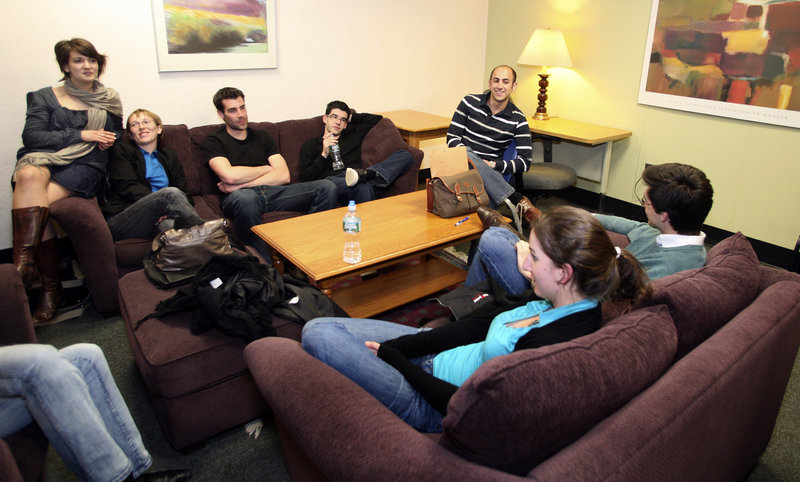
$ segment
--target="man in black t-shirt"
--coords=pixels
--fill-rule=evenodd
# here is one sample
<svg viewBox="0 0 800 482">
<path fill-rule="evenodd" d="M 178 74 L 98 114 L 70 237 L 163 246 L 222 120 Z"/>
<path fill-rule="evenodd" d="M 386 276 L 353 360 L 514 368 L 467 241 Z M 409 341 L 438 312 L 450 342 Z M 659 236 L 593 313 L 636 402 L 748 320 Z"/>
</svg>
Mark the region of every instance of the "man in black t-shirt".
<svg viewBox="0 0 800 482">
<path fill-rule="evenodd" d="M 213 100 L 219 116 L 225 123 L 225 127 L 207 136 L 203 143 L 207 163 L 220 180 L 217 185 L 221 192 L 225 193 L 221 204 L 224 214 L 233 219 L 239 238 L 245 243 L 253 246 L 267 256 L 266 246 L 249 228 L 262 223 L 262 213 L 272 211 L 300 211 L 309 213 L 332 209 L 336 203 L 336 185 L 326 180 L 290 184 L 290 173 L 285 160 L 279 152 L 275 143 L 266 132 L 249 128 L 243 93 L 237 89 L 225 86 L 216 93 Z"/>
<path fill-rule="evenodd" d="M 383 118 L 379 115 L 364 113 L 352 113 L 346 103 L 337 100 L 329 103 L 322 118 L 324 126 L 323 135 L 309 140 L 302 146 L 300 153 L 300 177 L 302 181 L 326 179 L 336 184 L 340 203 L 345 205 L 350 199 L 360 203 L 376 199 L 382 190 L 388 187 L 400 176 L 409 170 L 413 162 L 413 155 L 407 150 L 398 150 L 379 163 L 363 169 L 361 155 L 362 140 L 373 126 Z M 333 145 L 338 146 L 344 166 L 337 170 L 333 165 L 333 157 L 330 152 Z"/>
</svg>

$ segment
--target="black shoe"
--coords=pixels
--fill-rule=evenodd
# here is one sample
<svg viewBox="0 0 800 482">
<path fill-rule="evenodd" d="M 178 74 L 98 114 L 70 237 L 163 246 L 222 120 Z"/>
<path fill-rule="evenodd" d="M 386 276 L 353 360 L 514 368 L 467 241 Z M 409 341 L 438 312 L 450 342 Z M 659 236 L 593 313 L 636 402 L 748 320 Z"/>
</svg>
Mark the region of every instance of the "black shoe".
<svg viewBox="0 0 800 482">
<path fill-rule="evenodd" d="M 524 240 L 524 237 L 505 220 L 504 216 L 495 210 L 481 205 L 477 210 L 477 214 L 485 229 L 489 229 L 491 227 L 500 227 L 508 230 L 520 239 Z"/>
<path fill-rule="evenodd" d="M 189 480 L 192 476 L 192 471 L 184 469 L 171 469 L 173 470 L 168 470 L 149 472 L 143 474 L 134 480 L 138 481 L 155 482 L 180 482 Z"/>
</svg>

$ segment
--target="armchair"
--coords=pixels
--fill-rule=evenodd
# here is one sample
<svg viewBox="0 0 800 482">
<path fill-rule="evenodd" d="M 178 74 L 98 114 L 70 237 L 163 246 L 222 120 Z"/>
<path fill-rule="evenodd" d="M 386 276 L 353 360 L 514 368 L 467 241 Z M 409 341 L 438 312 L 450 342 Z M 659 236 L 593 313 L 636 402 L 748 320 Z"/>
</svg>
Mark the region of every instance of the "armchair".
<svg viewBox="0 0 800 482">
<path fill-rule="evenodd" d="M 3 439 L 0 439 L 0 480 L 9 481 L 21 481 L 44 480 L 45 457 L 48 449 L 48 442 L 44 434 L 35 423 L 24 429 Z M 37 343 L 35 335 L 26 293 L 21 279 L 13 264 L 1 264 L 0 269 L 0 290 L 4 294 L 0 301 L 0 310 L 5 315 L 0 318 L 0 346 L 25 343 Z"/>
</svg>

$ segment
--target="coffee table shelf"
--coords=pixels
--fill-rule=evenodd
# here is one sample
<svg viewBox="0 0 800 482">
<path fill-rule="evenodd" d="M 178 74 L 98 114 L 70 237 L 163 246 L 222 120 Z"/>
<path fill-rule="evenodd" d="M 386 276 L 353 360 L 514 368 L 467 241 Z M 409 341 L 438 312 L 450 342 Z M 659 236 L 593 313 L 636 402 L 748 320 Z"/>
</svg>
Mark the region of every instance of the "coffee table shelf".
<svg viewBox="0 0 800 482">
<path fill-rule="evenodd" d="M 365 318 L 397 307 L 419 298 L 421 293 L 434 293 L 456 285 L 464 281 L 466 277 L 466 272 L 456 266 L 435 257 L 426 257 L 418 264 L 404 267 L 332 292 L 330 297 L 353 318 Z"/>
</svg>

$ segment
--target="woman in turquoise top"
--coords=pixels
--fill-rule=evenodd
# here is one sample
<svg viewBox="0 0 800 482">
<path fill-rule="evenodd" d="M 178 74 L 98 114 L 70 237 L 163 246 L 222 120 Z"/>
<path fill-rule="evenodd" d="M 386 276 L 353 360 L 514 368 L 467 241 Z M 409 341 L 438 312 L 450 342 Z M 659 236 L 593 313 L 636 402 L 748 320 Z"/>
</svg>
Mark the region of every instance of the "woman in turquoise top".
<svg viewBox="0 0 800 482">
<path fill-rule="evenodd" d="M 420 430 L 430 432 L 440 431 L 449 399 L 459 386 L 487 360 L 519 350 L 560 343 L 591 333 L 599 327 L 601 320 L 600 302 L 611 299 L 635 302 L 650 295 L 649 283 L 643 269 L 633 256 L 615 248 L 602 225 L 589 212 L 571 207 L 560 207 L 542 216 L 533 225 L 530 236 L 530 255 L 520 262 L 519 270 L 531 283 L 534 296 L 519 306 L 480 312 L 432 330 L 419 330 L 406 326 L 383 321 L 340 318 L 322 318 L 310 321 L 303 329 L 302 344 L 309 353 L 336 369 L 368 391 L 409 424 Z"/>
</svg>

